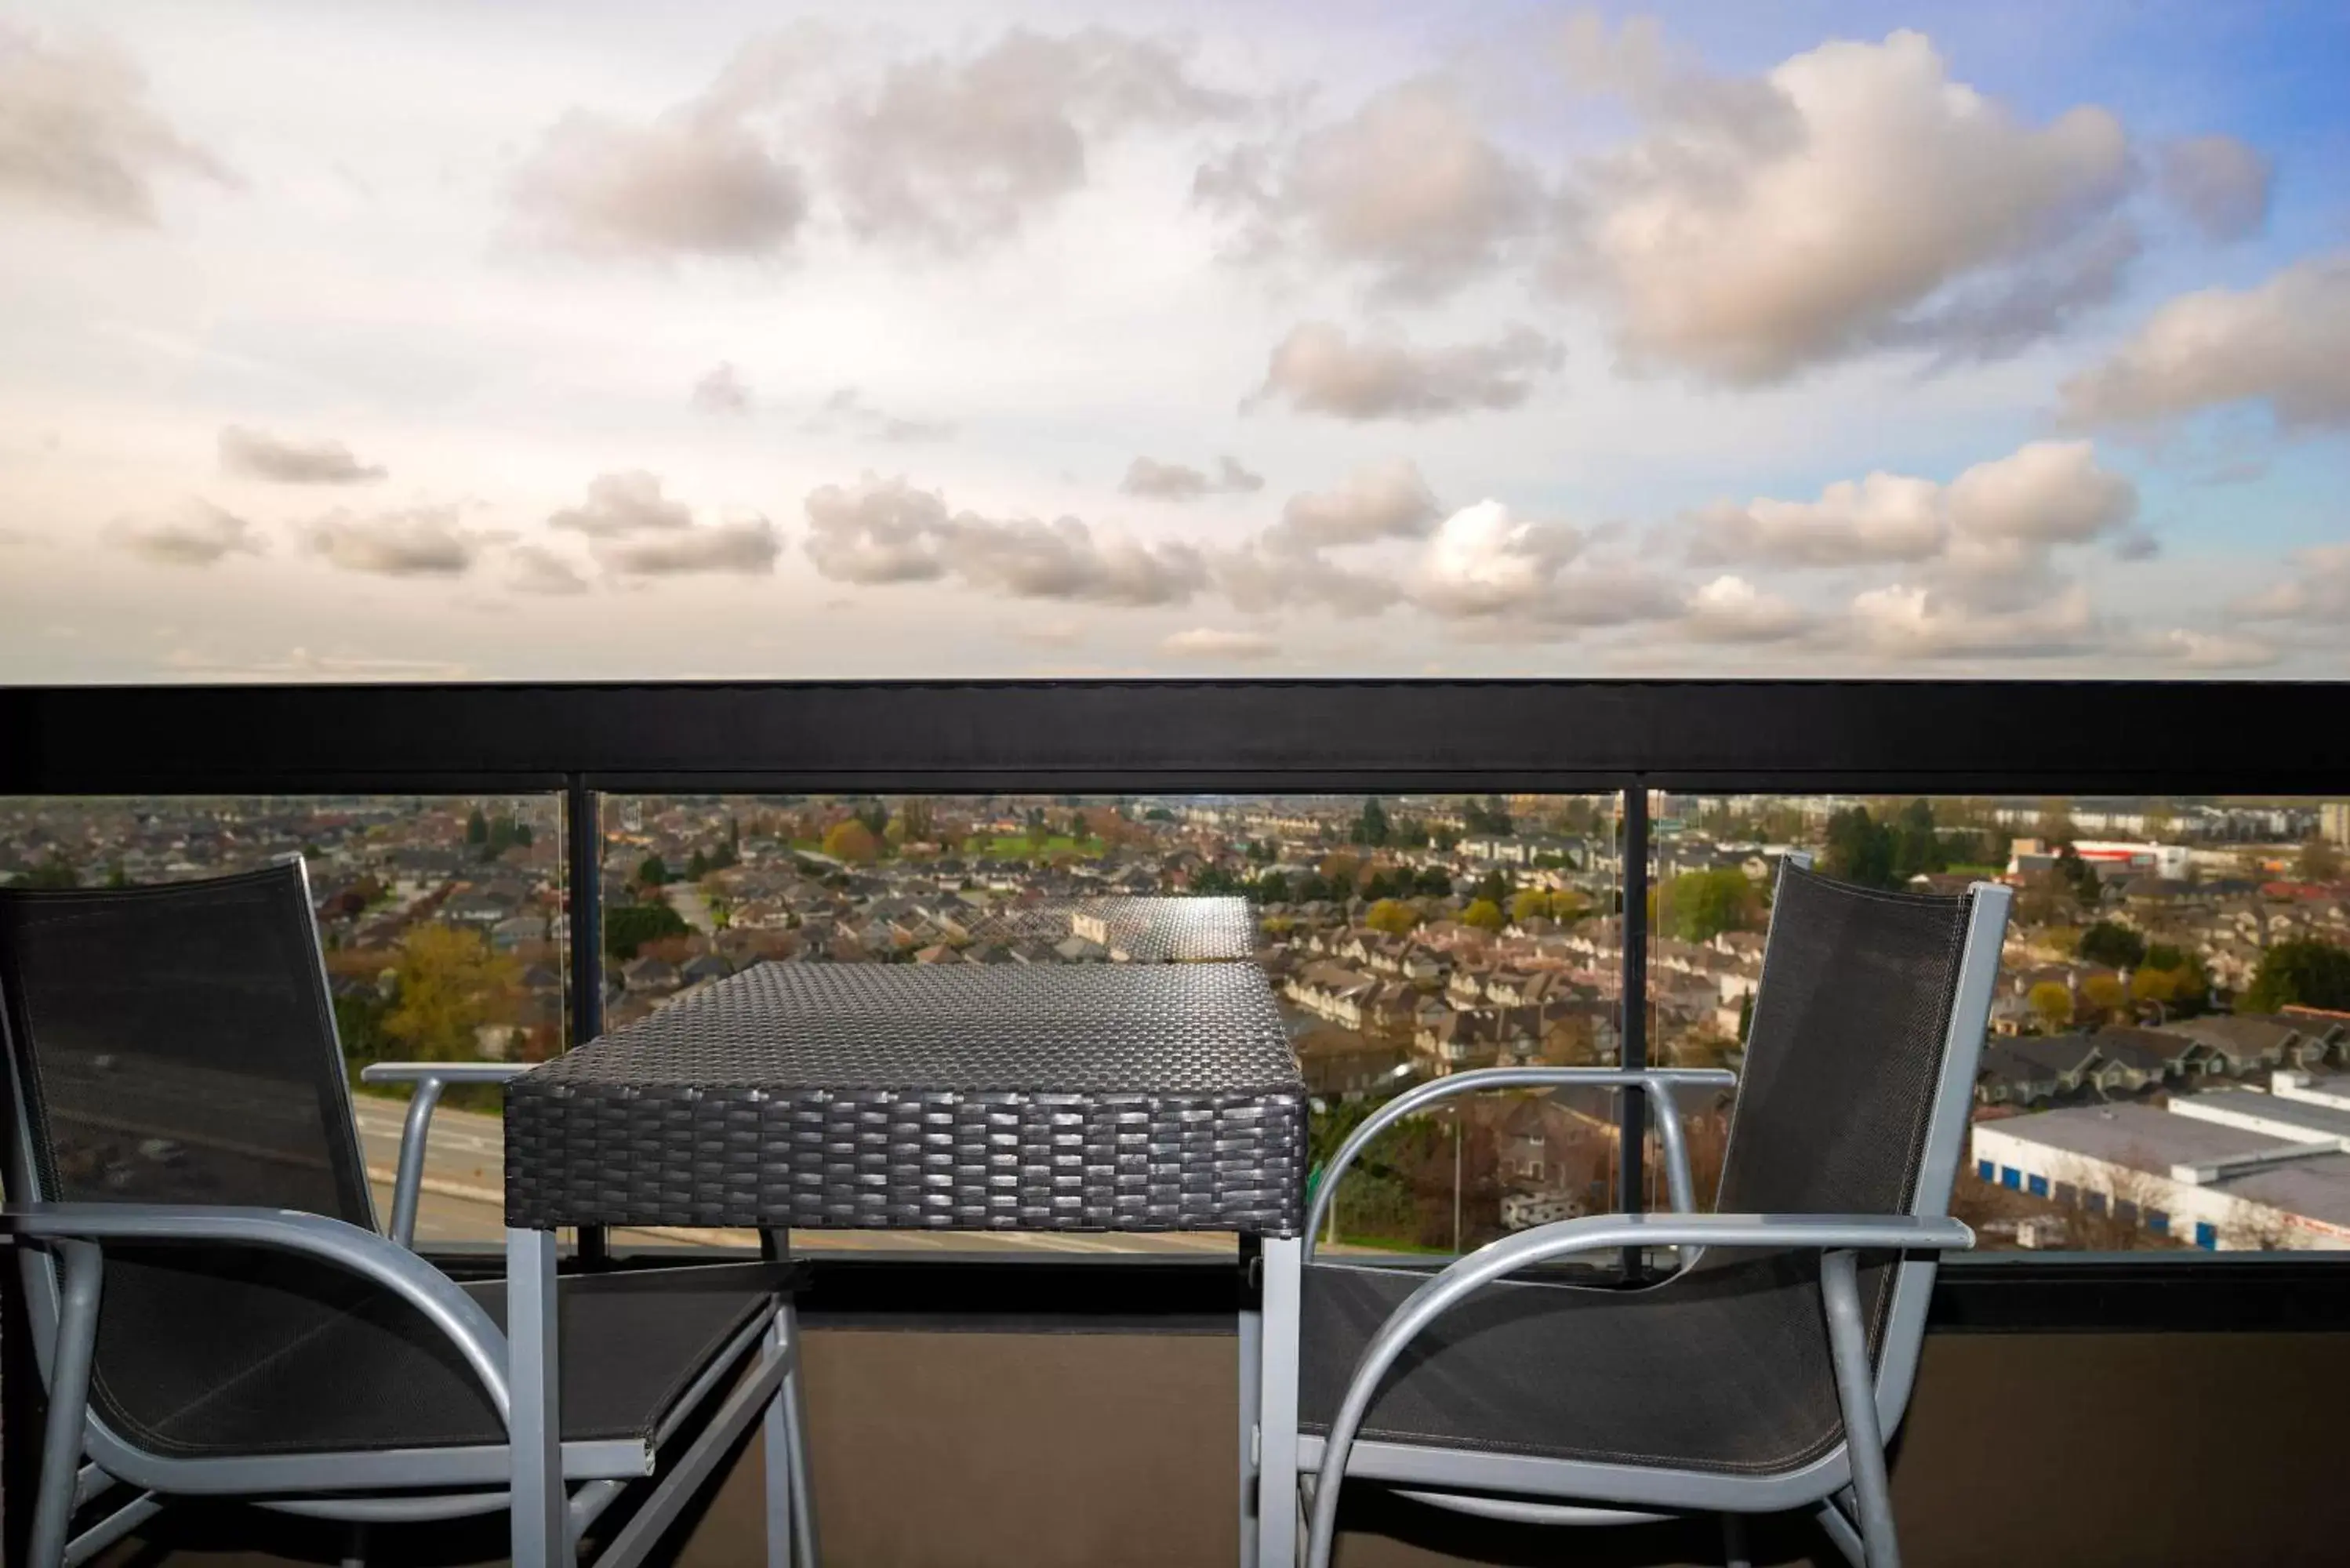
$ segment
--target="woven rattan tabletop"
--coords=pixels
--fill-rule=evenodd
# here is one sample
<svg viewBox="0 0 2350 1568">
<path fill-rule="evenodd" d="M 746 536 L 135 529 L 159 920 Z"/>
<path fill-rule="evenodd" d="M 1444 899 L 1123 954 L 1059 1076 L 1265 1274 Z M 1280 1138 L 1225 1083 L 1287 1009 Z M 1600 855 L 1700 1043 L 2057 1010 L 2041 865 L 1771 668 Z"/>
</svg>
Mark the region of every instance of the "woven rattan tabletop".
<svg viewBox="0 0 2350 1568">
<path fill-rule="evenodd" d="M 1265 976 L 1250 962 L 1143 962 L 1033 966 L 766 963 L 712 984 L 515 1081 L 506 1096 L 507 1206 L 509 1223 L 1243 1231 L 1292 1235 L 1300 1219 L 1305 1138 L 1304 1088 Z"/>
</svg>

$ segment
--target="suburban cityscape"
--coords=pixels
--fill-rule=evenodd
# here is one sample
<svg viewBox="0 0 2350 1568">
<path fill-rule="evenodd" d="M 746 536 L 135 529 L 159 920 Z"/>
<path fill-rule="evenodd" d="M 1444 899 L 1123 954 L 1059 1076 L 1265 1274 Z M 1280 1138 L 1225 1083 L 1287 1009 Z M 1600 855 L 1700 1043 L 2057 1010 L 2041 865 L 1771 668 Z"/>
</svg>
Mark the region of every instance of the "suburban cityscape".
<svg viewBox="0 0 2350 1568">
<path fill-rule="evenodd" d="M 2297 800 L 1900 799 L 1654 794 L 1646 981 L 1650 1061 L 1739 1067 L 1779 862 L 1800 852 L 1827 875 L 1879 887 L 1952 891 L 1990 877 L 2016 888 L 2015 911 L 1977 1085 L 1975 1127 L 1954 1207 L 1992 1248 L 2248 1250 L 2344 1246 L 2350 1217 L 2350 805 Z M 1493 1064 L 1614 1064 L 1621 1050 L 1622 909 L 1615 796 L 608 796 L 602 801 L 605 1026 L 619 1026 L 758 962 L 1039 963 L 1154 961 L 1122 938 L 1110 899 L 1166 894 L 1244 898 L 1312 1097 L 1317 1161 L 1380 1101 L 1419 1080 Z M 352 1068 L 390 1058 L 546 1060 L 568 1044 L 562 804 L 552 794 L 494 798 L 0 799 L 0 885 L 102 888 L 216 875 L 304 856 L 343 1048 Z M 1468 1099 L 1391 1128 L 1347 1178 L 1334 1220 L 1341 1242 L 1451 1251 L 1524 1225 L 1618 1206 L 1615 1094 L 1570 1088 Z M 442 1163 L 428 1171 L 427 1207 L 494 1209 L 496 1090 L 452 1090 Z M 1710 1192 L 1726 1140 L 1729 1097 L 1683 1109 L 1700 1193 Z M 370 1167 L 396 1137 L 397 1106 L 360 1097 Z"/>
</svg>

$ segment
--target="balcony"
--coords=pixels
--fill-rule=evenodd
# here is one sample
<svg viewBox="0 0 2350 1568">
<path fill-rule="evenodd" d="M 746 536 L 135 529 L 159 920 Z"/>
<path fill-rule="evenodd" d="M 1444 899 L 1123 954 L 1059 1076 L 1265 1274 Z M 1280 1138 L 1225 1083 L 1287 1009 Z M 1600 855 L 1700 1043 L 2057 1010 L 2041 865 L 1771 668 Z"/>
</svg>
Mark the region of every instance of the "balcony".
<svg viewBox="0 0 2350 1568">
<path fill-rule="evenodd" d="M 113 689 L 0 691 L 0 812 L 47 835 L 1 863 L 98 878 L 120 848 L 57 826 L 124 820 L 120 801 L 301 800 L 299 826 L 240 817 L 228 857 L 347 818 L 384 891 L 331 917 L 329 962 L 393 939 L 362 934 L 419 899 L 510 963 L 518 994 L 547 1004 L 483 1026 L 480 1054 L 543 1054 L 668 1005 L 703 959 L 824 961 L 823 947 L 909 961 L 1144 961 L 1084 893 L 1120 869 L 1068 816 L 1155 801 L 1153 875 L 1197 892 L 1241 877 L 1283 920 L 1294 1035 L 1327 1116 L 1409 1077 L 1494 1060 L 1736 1061 L 1744 917 L 1707 931 L 1697 901 L 1759 884 L 1737 865 L 1827 839 L 1835 811 L 1918 799 L 1938 857 L 1970 864 L 1961 834 L 2018 831 L 2067 799 L 2084 842 L 2145 836 L 2111 796 L 2294 815 L 2350 794 L 2350 737 L 2303 722 L 2340 690 L 2219 685 L 1107 684 L 1034 685 Z M 1891 1476 L 1911 1563 L 2336 1562 L 2350 1515 L 2333 1483 L 2350 1253 L 2331 1251 L 2322 1199 L 2262 1196 L 2262 1172 L 2318 1169 L 2339 1032 L 2320 1016 L 2209 1008 L 2229 1026 L 2180 1034 L 2168 1001 L 2131 992 L 2094 1016 L 2095 981 L 2123 967 L 2035 950 L 2044 932 L 2181 919 L 2093 872 L 2060 925 L 2035 917 L 2006 955 L 2015 1061 L 1982 1085 L 1959 1204 L 1986 1245 L 1943 1266 Z M 1232 1238 L 795 1231 L 817 1511 L 827 1563 L 1227 1563 L 1237 1556 L 1238 1311 L 1250 1287 Z M 1452 1251 L 1496 1232 L 1506 1196 L 1558 1192 L 1586 1207 L 1661 1206 L 1658 1138 L 1634 1096 L 1470 1114 L 1430 1128 L 1426 1159 L 1339 1212 L 1340 1245 Z M 1711 1521 L 1568 1532 L 1468 1520 L 1362 1488 L 1343 1511 L 1342 1564 L 1720 1562 Z M 498 1127 L 484 1099 L 444 1109 L 418 1228 L 421 1251 L 460 1278 L 499 1272 Z M 2032 1149 L 2093 1155 L 2050 1130 L 2112 1109 L 2244 1146 L 2138 1174 L 2286 1216 L 2197 1242 L 2189 1203 L 2116 1175 L 2029 1166 Z M 234 1506 L 175 1505 L 99 1562 L 338 1562 L 339 1530 Z M 727 1565 L 762 1558 L 756 1431 L 659 1544 L 656 1561 Z M 829 856 L 816 827 L 880 807 L 883 846 L 963 834 L 963 857 L 969 920 L 891 906 L 893 850 Z M 22 1552 L 40 1409 L 11 1266 L 1 1440 L 10 1561 Z M 1501 837 L 1464 821 L 1448 849 L 1358 846 L 1345 874 L 1292 846 L 1344 843 L 1375 798 L 1388 826 L 1490 801 L 1544 826 Z M 377 1533 L 370 1563 L 499 1562 L 506 1526 L 495 1518 Z M 754 1233 L 616 1230 L 566 1270 L 753 1252 Z M 366 830 L 431 816 L 485 875 L 440 880 L 430 857 Z M 617 956 L 615 911 L 660 907 L 691 929 L 677 951 Z M 1756 1563 L 1839 1562 L 1815 1527 L 1799 1517 L 1757 1527 Z M 2245 911 L 2325 939 L 2318 903 L 2253 886 Z M 389 1176 L 400 1107 L 360 1100 L 371 1174 Z M 213 848 L 129 849 L 141 878 L 211 869 Z M 771 844 L 794 871 L 767 891 L 710 867 L 721 847 L 755 868 Z M 1399 984 L 1457 1020 L 1428 1053 L 1412 1043 L 1436 1019 L 1378 1012 Z M 2020 981 L 2062 967 L 2079 978 L 2059 1025 Z M 2213 857 L 2291 846 L 2287 834 L 2178 840 Z M 2158 737 L 2286 732 L 2304 742 L 2246 750 Z M 2095 726 L 2022 725 L 2015 715 L 2091 702 Z M 1295 874 L 1337 896 L 1269 902 L 1267 877 Z M 1487 873 L 1506 878 L 1492 928 L 1465 918 Z M 2206 979 L 2241 996 L 2257 976 L 2221 972 L 2231 948 L 2214 938 Z M 694 854 L 702 877 L 647 882 L 644 862 Z M 712 899 L 742 915 L 768 898 L 777 923 L 715 926 Z M 1369 876 L 1416 923 L 1381 932 Z M 1682 1106 L 1701 1179 L 1711 1107 Z M 2011 851 L 2026 897 L 2057 874 Z"/>
</svg>

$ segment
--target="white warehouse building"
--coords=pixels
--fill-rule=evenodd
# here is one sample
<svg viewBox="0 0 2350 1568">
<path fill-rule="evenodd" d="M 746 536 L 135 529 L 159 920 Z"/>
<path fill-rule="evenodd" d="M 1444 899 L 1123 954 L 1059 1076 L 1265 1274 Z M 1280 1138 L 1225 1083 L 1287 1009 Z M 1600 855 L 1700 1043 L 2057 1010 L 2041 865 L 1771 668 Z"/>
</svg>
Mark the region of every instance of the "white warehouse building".
<svg viewBox="0 0 2350 1568">
<path fill-rule="evenodd" d="M 2083 1106 L 1980 1123 L 1971 1129 L 1971 1156 L 1979 1178 L 2012 1189 L 2116 1215 L 2208 1250 L 2350 1248 L 2350 1078 L 2279 1072 L 2272 1094 L 2240 1088 L 2172 1096 L 2168 1109 L 2133 1103 Z"/>
</svg>

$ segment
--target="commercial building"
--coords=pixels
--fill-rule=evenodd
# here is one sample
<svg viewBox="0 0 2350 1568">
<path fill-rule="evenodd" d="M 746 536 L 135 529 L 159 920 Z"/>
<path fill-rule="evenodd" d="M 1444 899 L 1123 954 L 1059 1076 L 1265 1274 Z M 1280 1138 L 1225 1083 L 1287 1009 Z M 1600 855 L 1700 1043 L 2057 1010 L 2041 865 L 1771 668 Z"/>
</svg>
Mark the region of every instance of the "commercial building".
<svg viewBox="0 0 2350 1568">
<path fill-rule="evenodd" d="M 2091 1106 L 1984 1122 L 1972 1128 L 1971 1159 L 1981 1179 L 2067 1206 L 2116 1217 L 2207 1250 L 2350 1249 L 2350 1078 L 2279 1072 L 2272 1093 L 2239 1088 L 2171 1096 L 2167 1109 L 2136 1103 Z"/>
</svg>

